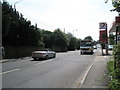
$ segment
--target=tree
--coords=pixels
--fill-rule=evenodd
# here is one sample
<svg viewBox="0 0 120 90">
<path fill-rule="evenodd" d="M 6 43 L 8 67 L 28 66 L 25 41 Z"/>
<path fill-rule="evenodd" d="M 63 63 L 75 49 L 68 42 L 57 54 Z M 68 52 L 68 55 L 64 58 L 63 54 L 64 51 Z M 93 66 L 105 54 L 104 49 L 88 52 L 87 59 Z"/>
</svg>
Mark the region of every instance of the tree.
<svg viewBox="0 0 120 90">
<path fill-rule="evenodd" d="M 80 45 L 81 39 L 77 39 L 76 46 L 77 50 L 81 49 L 80 48 Z"/>
<path fill-rule="evenodd" d="M 42 36 L 40 31 L 37 27 L 37 24 L 34 25 L 36 26 L 32 25 L 31 26 L 31 21 L 24 18 L 22 14 L 19 14 L 19 12 L 13 9 L 11 5 L 10 6 L 8 2 L 3 2 L 2 5 L 2 39 L 3 43 L 2 41 L 3 46 L 9 45 L 12 46 L 34 46 L 38 45 L 36 46 L 40 45 L 41 42 L 42 44 Z"/>
<path fill-rule="evenodd" d="M 111 34 L 109 36 L 109 43 L 110 45 L 114 45 L 115 43 L 114 39 L 115 35 Z"/>
<path fill-rule="evenodd" d="M 54 46 L 55 37 L 53 32 L 49 31 L 42 30 L 43 39 L 44 45 L 45 43 L 45 48 L 52 48 L 52 46 Z"/>
<path fill-rule="evenodd" d="M 77 42 L 77 38 L 76 38 L 70 33 L 68 33 L 67 36 L 69 42 L 68 46 L 68 50 L 75 50 L 76 48 Z"/>
<path fill-rule="evenodd" d="M 76 49 L 76 45 L 77 39 L 75 37 L 71 37 L 70 40 L 68 48 L 68 50 L 75 50 Z"/>
<path fill-rule="evenodd" d="M 88 36 L 83 39 L 85 40 L 93 40 L 91 36 Z"/>
<path fill-rule="evenodd" d="M 55 41 L 54 45 L 58 47 L 65 48 L 63 49 L 67 48 L 68 44 L 68 39 L 66 34 L 64 33 L 58 28 L 59 29 L 54 30 L 54 35 L 55 35 L 54 39 L 55 37 Z"/>
</svg>

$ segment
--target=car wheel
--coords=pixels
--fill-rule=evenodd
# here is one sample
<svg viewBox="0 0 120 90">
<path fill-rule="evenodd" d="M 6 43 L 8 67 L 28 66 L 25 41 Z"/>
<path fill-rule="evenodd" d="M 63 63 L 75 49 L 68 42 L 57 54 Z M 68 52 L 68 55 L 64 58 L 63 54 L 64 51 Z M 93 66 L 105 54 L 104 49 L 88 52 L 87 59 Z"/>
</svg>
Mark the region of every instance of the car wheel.
<svg viewBox="0 0 120 90">
<path fill-rule="evenodd" d="M 94 54 L 93 50 L 91 53 L 92 54 Z"/>
<path fill-rule="evenodd" d="M 46 58 L 45 59 L 47 60 L 48 59 L 48 55 L 44 57 Z"/>
<path fill-rule="evenodd" d="M 81 56 L 83 54 L 81 51 Z"/>
<path fill-rule="evenodd" d="M 54 54 L 53 58 L 57 57 L 56 56 L 56 54 Z"/>
<path fill-rule="evenodd" d="M 32 58 L 35 60 L 37 60 L 37 58 Z"/>
</svg>

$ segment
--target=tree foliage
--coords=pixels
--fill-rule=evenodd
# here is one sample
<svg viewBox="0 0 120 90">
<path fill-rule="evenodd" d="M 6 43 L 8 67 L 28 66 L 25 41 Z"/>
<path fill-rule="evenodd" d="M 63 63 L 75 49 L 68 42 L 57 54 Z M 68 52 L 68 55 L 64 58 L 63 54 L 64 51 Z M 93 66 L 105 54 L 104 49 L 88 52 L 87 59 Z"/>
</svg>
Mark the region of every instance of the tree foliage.
<svg viewBox="0 0 120 90">
<path fill-rule="evenodd" d="M 42 30 L 43 40 L 44 43 L 46 48 L 51 48 L 54 44 L 55 39 L 54 36 L 55 36 L 53 32 L 50 31 Z"/>
<path fill-rule="evenodd" d="M 23 15 L 14 9 L 12 7 L 8 2 L 3 2 L 2 5 L 2 42 L 3 46 L 7 46 L 7 45 L 15 47 L 18 46 L 44 46 L 46 48 L 58 47 L 66 50 L 68 47 L 68 50 L 75 50 L 78 46 L 76 45 L 80 45 L 80 40 L 75 37 L 70 33 L 67 34 L 63 32 L 59 28 L 55 30 L 53 31 L 55 32 L 47 31 L 49 30 L 39 29 L 37 26 L 37 24 L 33 25 L 32 26 L 31 21 L 24 18 Z"/>
<path fill-rule="evenodd" d="M 116 37 L 112 34 L 110 34 L 109 37 L 109 43 L 110 45 L 114 45 L 115 44 L 114 37 Z"/>
<path fill-rule="evenodd" d="M 68 40 L 66 35 L 67 34 L 63 33 L 59 28 L 55 30 L 54 31 L 55 38 L 54 36 L 55 40 L 55 42 L 54 42 L 56 46 L 61 47 L 59 46 L 63 47 L 67 47 L 68 43 Z"/>
<path fill-rule="evenodd" d="M 93 40 L 91 36 L 88 36 L 83 39 L 85 40 Z"/>
<path fill-rule="evenodd" d="M 69 41 L 68 50 L 75 50 L 77 46 L 77 38 L 76 38 L 70 33 L 68 33 L 67 36 Z"/>
<path fill-rule="evenodd" d="M 13 9 L 11 5 L 10 6 L 8 2 L 3 2 L 2 5 L 2 36 L 3 44 L 4 46 L 8 45 L 15 46 L 17 45 L 22 46 L 28 46 L 39 45 L 38 42 L 40 39 L 41 41 L 41 35 L 39 29 L 37 28 L 37 24 L 36 26 L 32 25 L 31 26 L 31 21 L 24 18 L 22 14 L 21 14 L 17 11 L 15 10 L 17 9 Z"/>
</svg>

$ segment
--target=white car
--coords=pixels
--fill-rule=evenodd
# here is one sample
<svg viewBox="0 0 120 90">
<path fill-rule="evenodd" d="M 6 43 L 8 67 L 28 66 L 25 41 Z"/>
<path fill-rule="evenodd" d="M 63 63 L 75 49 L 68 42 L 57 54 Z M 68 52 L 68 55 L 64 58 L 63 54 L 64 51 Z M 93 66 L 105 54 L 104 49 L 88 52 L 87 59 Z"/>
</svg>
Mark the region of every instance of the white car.
<svg viewBox="0 0 120 90">
<path fill-rule="evenodd" d="M 113 45 L 108 45 L 108 50 L 113 50 Z"/>
<path fill-rule="evenodd" d="M 97 49 L 97 46 L 95 45 L 92 47 L 95 49 Z"/>
<path fill-rule="evenodd" d="M 45 58 L 43 59 L 54 58 L 56 57 L 56 53 L 53 51 L 49 49 L 43 49 L 39 50 L 35 50 L 33 53 L 32 51 L 32 58 L 35 60 Z"/>
</svg>

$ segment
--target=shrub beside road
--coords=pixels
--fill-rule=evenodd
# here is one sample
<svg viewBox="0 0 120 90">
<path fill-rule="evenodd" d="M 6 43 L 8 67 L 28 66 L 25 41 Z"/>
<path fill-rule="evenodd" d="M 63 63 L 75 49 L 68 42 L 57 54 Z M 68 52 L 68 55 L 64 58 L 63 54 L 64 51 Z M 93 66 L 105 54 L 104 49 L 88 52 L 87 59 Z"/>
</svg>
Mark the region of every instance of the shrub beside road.
<svg viewBox="0 0 120 90">
<path fill-rule="evenodd" d="M 118 44 L 114 46 L 113 53 L 113 60 L 109 61 L 107 67 L 109 71 L 109 74 L 111 78 L 111 82 L 110 80 L 109 85 L 110 90 L 119 90 L 120 88 L 120 41 Z"/>
</svg>

